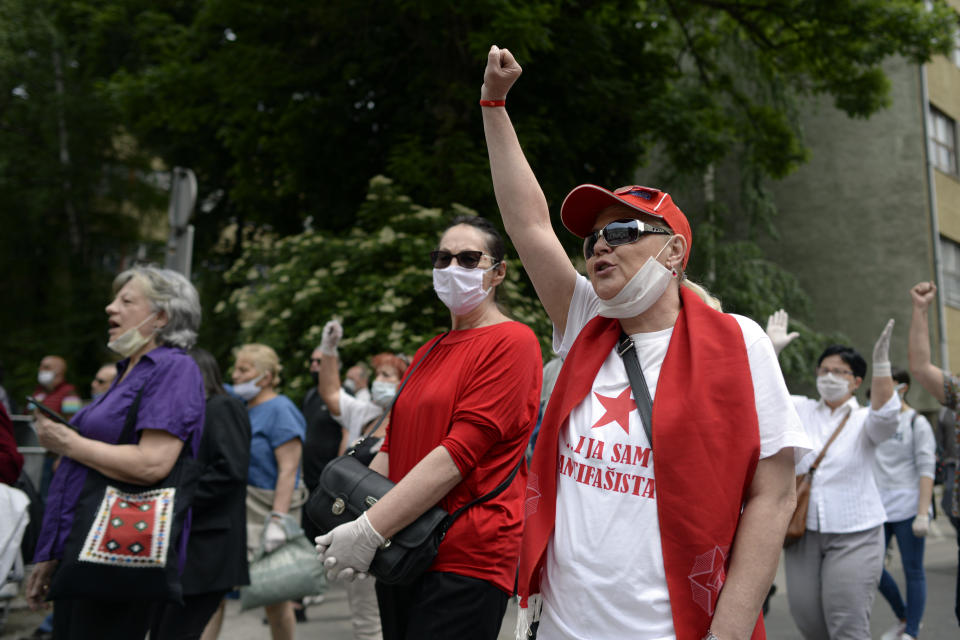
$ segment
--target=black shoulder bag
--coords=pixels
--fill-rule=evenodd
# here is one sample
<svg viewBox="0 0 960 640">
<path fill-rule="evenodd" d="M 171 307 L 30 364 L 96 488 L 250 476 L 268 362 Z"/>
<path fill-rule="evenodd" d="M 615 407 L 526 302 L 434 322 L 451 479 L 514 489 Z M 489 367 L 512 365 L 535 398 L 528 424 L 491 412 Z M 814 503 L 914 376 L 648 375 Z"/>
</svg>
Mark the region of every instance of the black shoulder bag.
<svg viewBox="0 0 960 640">
<path fill-rule="evenodd" d="M 449 528 L 462 513 L 474 505 L 496 497 L 510 485 L 524 460 L 521 453 L 521 459 L 508 477 L 490 492 L 467 503 L 451 514 L 438 506 L 432 507 L 382 545 L 373 558 L 369 572 L 381 582 L 390 585 L 402 585 L 411 583 L 430 567 Z M 395 484 L 380 474 L 371 470 L 354 455 L 365 438 L 353 444 L 347 452 L 327 464 L 322 471 L 319 483 L 304 507 L 307 516 L 324 534 L 336 527 L 354 520 L 386 494 Z M 426 359 L 432 349 L 444 339 L 445 333 L 412 368 L 398 390 L 394 402 L 418 365 Z M 368 433 L 374 433 L 388 411 Z"/>
<path fill-rule="evenodd" d="M 63 556 L 55 572 L 47 598 L 53 600 L 64 598 L 97 599 L 123 601 L 168 600 L 182 603 L 182 587 L 180 577 L 180 545 L 185 517 L 189 510 L 199 477 L 199 465 L 190 452 L 192 437 L 184 445 L 169 475 L 162 481 L 150 486 L 138 485 L 111 479 L 88 466 L 86 479 L 77 504 L 72 527 L 65 544 Z M 141 388 L 128 412 L 118 444 L 134 442 L 134 431 L 143 390 Z"/>
</svg>

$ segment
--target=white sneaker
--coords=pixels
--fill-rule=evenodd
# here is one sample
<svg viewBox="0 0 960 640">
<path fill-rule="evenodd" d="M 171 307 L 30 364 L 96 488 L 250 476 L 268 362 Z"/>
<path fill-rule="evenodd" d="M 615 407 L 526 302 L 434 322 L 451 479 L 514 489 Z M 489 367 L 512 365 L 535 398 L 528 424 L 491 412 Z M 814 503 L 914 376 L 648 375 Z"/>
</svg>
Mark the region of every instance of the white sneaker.
<svg viewBox="0 0 960 640">
<path fill-rule="evenodd" d="M 910 636 L 910 635 L 906 633 L 902 633 L 902 634 L 898 640 L 917 640 L 914 636 Z"/>
<path fill-rule="evenodd" d="M 898 622 L 881 635 L 880 640 L 900 640 L 904 634 L 906 623 L 904 622 Z"/>
</svg>

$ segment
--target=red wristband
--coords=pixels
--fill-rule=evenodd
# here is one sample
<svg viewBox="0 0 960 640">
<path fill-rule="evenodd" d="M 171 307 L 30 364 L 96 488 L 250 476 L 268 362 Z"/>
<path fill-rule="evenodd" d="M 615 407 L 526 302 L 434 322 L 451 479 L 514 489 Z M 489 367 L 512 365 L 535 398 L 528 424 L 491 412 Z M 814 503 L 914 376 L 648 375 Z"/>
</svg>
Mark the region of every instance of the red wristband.
<svg viewBox="0 0 960 640">
<path fill-rule="evenodd" d="M 480 106 L 485 107 L 505 107 L 505 100 L 480 100 L 479 102 Z"/>
</svg>

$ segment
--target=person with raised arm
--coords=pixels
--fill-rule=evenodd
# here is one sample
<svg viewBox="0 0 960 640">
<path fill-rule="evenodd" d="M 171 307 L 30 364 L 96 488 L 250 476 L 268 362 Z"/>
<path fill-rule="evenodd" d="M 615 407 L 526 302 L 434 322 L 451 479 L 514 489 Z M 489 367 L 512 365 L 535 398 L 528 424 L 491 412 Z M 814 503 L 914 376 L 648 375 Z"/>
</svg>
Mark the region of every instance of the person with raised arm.
<svg viewBox="0 0 960 640">
<path fill-rule="evenodd" d="M 931 303 L 935 300 L 937 288 L 933 282 L 920 282 L 912 287 L 910 291 L 913 307 L 908 342 L 908 360 L 910 373 L 916 381 L 945 407 L 953 411 L 960 409 L 960 377 L 941 369 L 932 363 L 931 358 L 928 322 L 928 310 Z M 953 477 L 945 479 L 945 495 L 949 494 L 949 501 L 944 506 L 957 533 L 958 555 L 958 564 L 960 562 L 960 502 L 960 473 L 956 473 L 956 465 L 947 468 L 953 472 Z M 955 614 L 960 624 L 960 572 L 958 572 L 955 595 Z M 952 437 L 960 447 L 960 431 L 955 422 Z"/>
<path fill-rule="evenodd" d="M 795 506 L 794 448 L 803 453 L 810 447 L 790 398 L 769 339 L 755 321 L 719 312 L 719 302 L 684 276 L 693 239 L 689 221 L 667 192 L 634 185 L 613 190 L 582 184 L 568 194 L 559 213 L 564 226 L 582 240 L 588 278 L 577 273 L 552 228 L 546 199 L 526 160 L 505 107 L 507 93 L 522 72 L 510 51 L 493 46 L 489 51 L 480 100 L 496 197 L 507 231 L 554 326 L 554 348 L 565 361 L 545 412 L 531 466 L 518 582 L 521 606 L 516 637 L 524 637 L 538 620 L 538 638 L 720 639 L 764 638 L 761 608 L 775 574 L 786 528 Z"/>
</svg>

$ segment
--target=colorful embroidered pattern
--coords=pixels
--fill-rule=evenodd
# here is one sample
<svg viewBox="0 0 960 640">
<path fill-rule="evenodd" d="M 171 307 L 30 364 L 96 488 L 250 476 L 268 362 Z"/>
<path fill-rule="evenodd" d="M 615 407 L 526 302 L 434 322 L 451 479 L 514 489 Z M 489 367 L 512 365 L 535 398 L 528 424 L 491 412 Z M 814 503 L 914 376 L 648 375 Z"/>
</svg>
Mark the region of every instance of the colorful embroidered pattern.
<svg viewBox="0 0 960 640">
<path fill-rule="evenodd" d="M 79 560 L 104 564 L 138 567 L 165 567 L 172 526 L 175 488 L 164 488 L 138 493 L 126 493 L 108 485 L 92 526 L 80 552 Z"/>
</svg>

